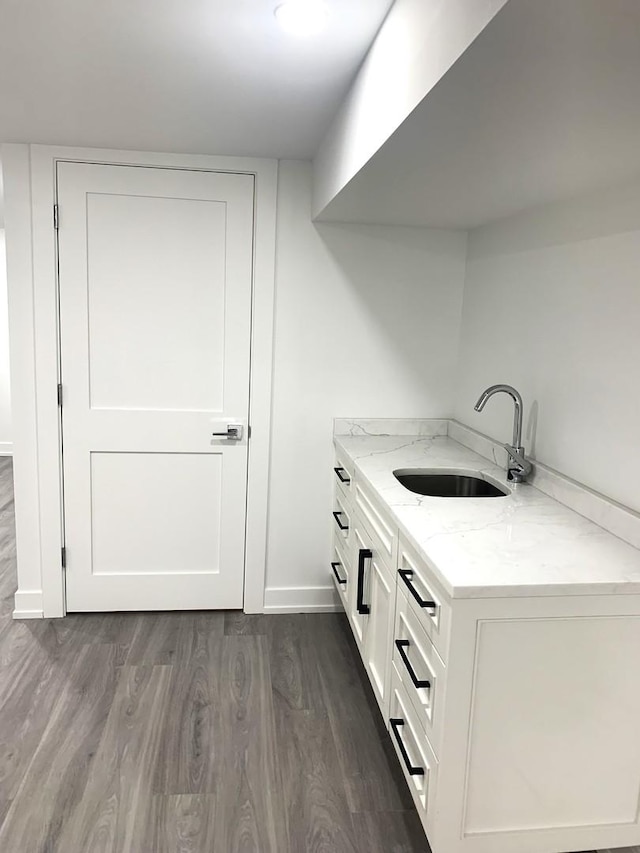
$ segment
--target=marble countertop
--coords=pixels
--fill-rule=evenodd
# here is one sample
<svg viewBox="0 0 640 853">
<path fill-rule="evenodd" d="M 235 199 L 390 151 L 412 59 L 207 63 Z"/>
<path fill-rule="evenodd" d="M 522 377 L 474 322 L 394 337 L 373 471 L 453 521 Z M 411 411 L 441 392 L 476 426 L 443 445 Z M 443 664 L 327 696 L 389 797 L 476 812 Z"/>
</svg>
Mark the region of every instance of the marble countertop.
<svg viewBox="0 0 640 853">
<path fill-rule="evenodd" d="M 447 436 L 337 435 L 335 445 L 355 463 L 356 476 L 366 483 L 389 509 L 403 532 L 430 565 L 444 590 L 453 598 L 518 596 L 640 593 L 640 550 L 627 543 L 530 485 L 514 486 L 506 481 L 506 471 Z M 510 492 L 507 497 L 458 499 L 419 496 L 404 488 L 393 476 L 394 469 L 413 468 L 461 469 L 499 483 Z"/>
</svg>

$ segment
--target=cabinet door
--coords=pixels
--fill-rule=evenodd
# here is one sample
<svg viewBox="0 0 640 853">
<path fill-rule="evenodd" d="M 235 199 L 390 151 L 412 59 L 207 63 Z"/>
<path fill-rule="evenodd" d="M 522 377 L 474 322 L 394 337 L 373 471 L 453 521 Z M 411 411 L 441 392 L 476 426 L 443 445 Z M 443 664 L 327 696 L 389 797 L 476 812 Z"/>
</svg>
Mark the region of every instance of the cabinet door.
<svg viewBox="0 0 640 853">
<path fill-rule="evenodd" d="M 388 717 L 390 670 L 392 655 L 393 629 L 395 610 L 396 587 L 394 575 L 379 558 L 374 551 L 369 570 L 369 594 L 370 608 L 364 646 L 364 662 L 385 722 Z"/>
</svg>

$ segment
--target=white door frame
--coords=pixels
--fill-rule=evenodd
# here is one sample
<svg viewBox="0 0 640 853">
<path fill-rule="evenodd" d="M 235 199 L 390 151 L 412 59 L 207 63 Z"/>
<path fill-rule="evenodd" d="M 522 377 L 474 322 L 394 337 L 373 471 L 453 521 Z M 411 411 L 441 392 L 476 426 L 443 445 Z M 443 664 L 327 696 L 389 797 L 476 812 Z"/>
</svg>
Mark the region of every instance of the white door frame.
<svg viewBox="0 0 640 853">
<path fill-rule="evenodd" d="M 16 594 L 15 618 L 65 616 L 64 578 L 60 555 L 63 539 L 63 514 L 61 491 L 60 419 L 57 398 L 59 375 L 58 293 L 56 245 L 53 217 L 56 165 L 59 160 L 254 174 L 256 180 L 250 386 L 250 410 L 251 438 L 249 446 L 244 594 L 244 611 L 258 613 L 264 610 L 271 406 L 277 181 L 277 160 L 136 152 L 14 144 L 1 146 L 6 192 L 6 221 L 8 250 L 12 387 L 25 389 L 14 401 L 17 439 L 15 446 L 16 504 L 19 588 Z"/>
</svg>

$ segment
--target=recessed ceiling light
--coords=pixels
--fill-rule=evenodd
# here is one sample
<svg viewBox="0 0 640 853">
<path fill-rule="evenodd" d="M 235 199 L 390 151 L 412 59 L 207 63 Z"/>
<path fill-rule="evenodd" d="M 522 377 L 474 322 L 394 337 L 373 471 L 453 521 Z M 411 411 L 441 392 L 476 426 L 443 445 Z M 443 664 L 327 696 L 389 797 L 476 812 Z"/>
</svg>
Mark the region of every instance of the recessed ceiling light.
<svg viewBox="0 0 640 853">
<path fill-rule="evenodd" d="M 287 0 L 276 7 L 275 15 L 282 28 L 290 34 L 303 36 L 317 33 L 323 29 L 327 22 L 329 13 L 326 4 L 320 0 Z"/>
</svg>

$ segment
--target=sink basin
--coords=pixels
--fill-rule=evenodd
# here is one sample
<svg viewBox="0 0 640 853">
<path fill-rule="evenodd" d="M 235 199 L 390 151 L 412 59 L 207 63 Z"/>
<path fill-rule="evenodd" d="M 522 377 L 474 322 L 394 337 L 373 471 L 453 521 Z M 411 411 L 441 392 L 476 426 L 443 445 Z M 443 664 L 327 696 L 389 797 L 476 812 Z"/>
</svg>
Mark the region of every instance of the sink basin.
<svg viewBox="0 0 640 853">
<path fill-rule="evenodd" d="M 420 495 L 450 498 L 468 498 L 503 497 L 509 493 L 492 482 L 476 476 L 462 472 L 456 473 L 437 471 L 426 471 L 419 469 L 402 469 L 393 472 L 395 477 L 405 488 Z"/>
</svg>

